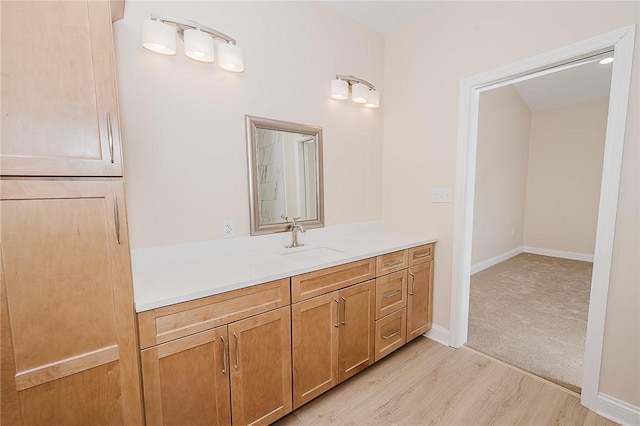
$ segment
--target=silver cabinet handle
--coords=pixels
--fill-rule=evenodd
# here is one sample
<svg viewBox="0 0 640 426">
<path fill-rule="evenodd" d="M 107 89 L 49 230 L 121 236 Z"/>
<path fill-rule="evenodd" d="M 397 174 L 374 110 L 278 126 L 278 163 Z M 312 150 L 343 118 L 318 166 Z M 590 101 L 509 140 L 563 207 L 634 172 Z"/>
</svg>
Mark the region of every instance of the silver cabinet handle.
<svg viewBox="0 0 640 426">
<path fill-rule="evenodd" d="M 397 329 L 396 331 L 388 335 L 382 335 L 383 339 L 388 339 L 393 337 L 400 333 L 400 329 Z"/>
<path fill-rule="evenodd" d="M 114 147 L 113 132 L 111 120 L 111 116 L 109 112 L 107 112 L 107 133 L 109 146 L 110 158 L 110 162 L 114 164 Z"/>
<path fill-rule="evenodd" d="M 414 258 L 422 258 L 426 257 L 430 255 L 430 251 L 425 252 L 427 253 L 420 254 L 416 254 L 415 253 Z"/>
<path fill-rule="evenodd" d="M 346 325 L 347 317 L 347 300 L 343 297 L 341 297 L 342 300 L 344 305 L 343 320 L 341 323 L 341 324 Z"/>
<path fill-rule="evenodd" d="M 385 267 L 385 268 L 394 266 L 402 264 L 402 260 L 397 260 L 392 262 L 384 264 L 383 267 Z"/>
<path fill-rule="evenodd" d="M 235 367 L 237 371 L 239 368 L 239 349 L 238 338 L 235 332 L 233 334 L 235 341 Z"/>
<path fill-rule="evenodd" d="M 114 198 L 114 220 L 116 235 L 118 245 L 119 244 L 121 244 L 120 235 L 120 224 L 119 215 L 118 200 L 116 195 Z"/>
<path fill-rule="evenodd" d="M 390 298 L 395 296 L 401 293 L 401 290 L 396 290 L 396 291 L 383 295 L 383 298 Z"/>
<path fill-rule="evenodd" d="M 227 353 L 225 346 L 225 341 L 223 336 L 220 336 L 220 337 L 222 344 L 222 350 L 223 364 L 222 373 L 226 375 L 227 365 L 228 364 Z"/>
<path fill-rule="evenodd" d="M 411 292 L 410 290 L 409 295 L 414 295 L 415 289 L 415 277 L 414 273 L 411 272 L 409 275 L 410 275 L 412 279 Z"/>
<path fill-rule="evenodd" d="M 336 304 L 336 322 L 334 325 L 335 328 L 339 327 L 339 301 L 336 299 L 334 299 L 334 301 Z"/>
</svg>

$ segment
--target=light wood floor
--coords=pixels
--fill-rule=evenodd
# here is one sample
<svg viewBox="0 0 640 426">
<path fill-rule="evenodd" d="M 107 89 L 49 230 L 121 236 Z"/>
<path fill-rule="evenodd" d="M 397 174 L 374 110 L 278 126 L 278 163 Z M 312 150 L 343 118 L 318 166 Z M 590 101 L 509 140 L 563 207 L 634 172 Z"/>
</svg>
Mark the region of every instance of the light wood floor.
<svg viewBox="0 0 640 426">
<path fill-rule="evenodd" d="M 467 348 L 455 349 L 441 345 L 424 337 L 420 337 L 366 370 L 280 420 L 276 425 L 317 425 L 340 424 L 362 425 L 385 424 L 408 425 L 578 425 L 611 425 L 615 424 L 583 407 L 576 396 L 553 384 L 549 383 Z"/>
</svg>

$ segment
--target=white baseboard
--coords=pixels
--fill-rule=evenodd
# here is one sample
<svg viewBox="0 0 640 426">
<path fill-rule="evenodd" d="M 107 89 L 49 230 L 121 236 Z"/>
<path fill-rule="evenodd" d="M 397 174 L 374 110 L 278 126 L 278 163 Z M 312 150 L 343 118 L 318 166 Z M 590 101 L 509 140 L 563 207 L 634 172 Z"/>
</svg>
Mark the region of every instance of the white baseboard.
<svg viewBox="0 0 640 426">
<path fill-rule="evenodd" d="M 471 266 L 471 275 L 493 266 L 519 254 L 523 252 L 523 247 L 518 247 L 498 255 L 486 260 L 477 263 Z"/>
<path fill-rule="evenodd" d="M 595 411 L 600 415 L 624 426 L 635 426 L 640 425 L 640 407 L 635 406 L 626 402 L 602 393 L 598 394 L 597 406 Z"/>
<path fill-rule="evenodd" d="M 449 343 L 449 330 L 439 326 L 435 324 L 432 324 L 432 328 L 427 333 L 423 334 L 428 338 L 446 346 L 450 346 Z"/>
<path fill-rule="evenodd" d="M 548 249 L 533 247 L 526 246 L 522 247 L 522 252 L 528 253 L 559 258 L 589 262 L 593 263 L 594 259 L 594 255 L 586 254 L 582 253 L 572 252 L 557 250 Z"/>
</svg>

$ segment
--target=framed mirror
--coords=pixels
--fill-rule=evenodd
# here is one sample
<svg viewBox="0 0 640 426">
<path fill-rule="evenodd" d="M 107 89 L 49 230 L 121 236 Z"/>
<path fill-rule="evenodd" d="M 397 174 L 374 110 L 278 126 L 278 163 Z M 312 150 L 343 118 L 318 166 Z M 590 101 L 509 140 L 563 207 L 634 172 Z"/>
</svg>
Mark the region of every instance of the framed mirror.
<svg viewBox="0 0 640 426">
<path fill-rule="evenodd" d="M 322 140 L 322 131 L 321 127 L 250 116 L 246 116 L 248 171 L 250 194 L 250 215 L 251 235 L 257 235 L 287 231 L 290 224 L 282 217 L 299 218 L 298 222 L 305 228 L 324 227 Z"/>
</svg>

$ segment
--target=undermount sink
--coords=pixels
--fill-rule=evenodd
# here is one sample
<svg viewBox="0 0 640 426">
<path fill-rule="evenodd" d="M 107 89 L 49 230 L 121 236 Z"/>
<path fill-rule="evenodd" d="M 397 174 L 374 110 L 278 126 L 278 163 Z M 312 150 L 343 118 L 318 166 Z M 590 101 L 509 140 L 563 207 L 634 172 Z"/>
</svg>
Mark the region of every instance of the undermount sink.
<svg viewBox="0 0 640 426">
<path fill-rule="evenodd" d="M 312 260 L 320 258 L 329 257 L 343 252 L 339 250 L 327 247 L 313 247 L 305 248 L 303 247 L 294 251 L 286 252 L 281 252 L 280 255 L 284 256 L 291 259 L 300 260 Z"/>
</svg>

